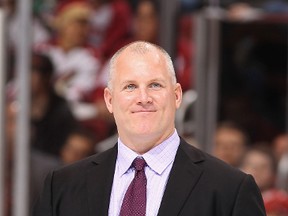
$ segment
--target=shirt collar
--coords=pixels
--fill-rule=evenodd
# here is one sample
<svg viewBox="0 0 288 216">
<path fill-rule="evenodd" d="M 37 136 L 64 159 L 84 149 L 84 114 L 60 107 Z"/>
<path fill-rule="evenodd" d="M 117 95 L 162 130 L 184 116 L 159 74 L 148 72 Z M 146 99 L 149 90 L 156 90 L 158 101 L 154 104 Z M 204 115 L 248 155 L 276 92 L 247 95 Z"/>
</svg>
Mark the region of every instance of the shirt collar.
<svg viewBox="0 0 288 216">
<path fill-rule="evenodd" d="M 168 166 L 174 161 L 178 147 L 180 143 L 180 139 L 175 128 L 174 133 L 167 139 L 144 154 L 143 155 L 139 155 L 135 152 L 129 148 L 118 138 L 118 154 L 117 159 L 118 163 L 119 175 L 121 176 L 126 173 L 129 169 L 134 159 L 139 156 L 142 156 L 150 168 L 160 176 Z"/>
</svg>

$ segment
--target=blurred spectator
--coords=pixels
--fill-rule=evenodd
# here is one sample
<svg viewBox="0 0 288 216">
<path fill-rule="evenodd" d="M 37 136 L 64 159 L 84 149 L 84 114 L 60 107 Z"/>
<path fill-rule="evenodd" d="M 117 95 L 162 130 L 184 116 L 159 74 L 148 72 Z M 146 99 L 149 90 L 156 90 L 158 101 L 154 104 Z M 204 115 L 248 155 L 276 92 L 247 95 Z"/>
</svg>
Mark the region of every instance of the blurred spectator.
<svg viewBox="0 0 288 216">
<path fill-rule="evenodd" d="M 263 12 L 272 13 L 287 13 L 288 11 L 288 2 L 284 0 L 252 0 L 254 1 L 248 0 L 223 0 L 221 1 L 221 5 L 228 8 L 227 17 L 229 20 L 234 21 L 249 21 L 254 20 L 260 18 L 263 13 Z"/>
<path fill-rule="evenodd" d="M 178 82 L 181 84 L 182 89 L 184 92 L 194 87 L 194 74 L 193 70 L 194 58 L 194 39 L 193 35 L 194 31 L 194 19 L 193 15 L 187 14 L 183 14 L 185 15 L 180 16 L 178 21 L 178 25 L 177 46 L 175 62 L 175 68 Z"/>
<path fill-rule="evenodd" d="M 126 0 L 89 0 L 93 8 L 90 21 L 91 21 L 91 32 L 89 37 L 89 41 L 93 46 L 97 48 L 105 61 L 111 57 L 116 51 L 127 43 L 130 34 L 131 14 L 131 10 L 129 5 Z"/>
<path fill-rule="evenodd" d="M 287 193 L 288 191 L 288 152 L 286 152 L 281 158 L 278 164 L 277 182 L 278 189 L 279 188 L 285 190 Z"/>
<path fill-rule="evenodd" d="M 278 187 L 287 191 L 288 193 L 288 135 L 286 132 L 275 137 L 272 144 L 273 144 L 273 150 L 275 155 L 278 162 L 277 184 Z"/>
<path fill-rule="evenodd" d="M 223 122 L 221 123 L 220 123 L 215 132 L 214 137 L 214 144 L 213 155 L 227 163 L 235 167 L 239 166 L 245 153 L 248 143 L 248 138 L 246 134 L 243 129 L 242 129 L 236 124 L 232 122 Z"/>
<path fill-rule="evenodd" d="M 254 177 L 257 184 L 262 194 L 266 211 L 268 216 L 283 216 L 288 214 L 288 195 L 283 191 L 278 190 L 275 186 L 277 166 L 277 161 L 273 154 L 272 149 L 268 148 L 267 145 L 262 143 L 254 146 L 256 147 L 250 149 L 245 155 L 242 162 L 241 169 L 245 172 L 252 175 Z"/>
<path fill-rule="evenodd" d="M 243 3 L 239 2 L 241 3 L 235 3 L 229 6 L 228 10 L 227 17 L 230 21 L 248 21 L 253 20 L 259 18 L 260 13 L 259 9 L 256 9 L 249 4 L 247 3 Z"/>
<path fill-rule="evenodd" d="M 284 133 L 282 133 L 274 138 L 272 143 L 273 147 L 273 150 L 275 154 L 277 160 L 279 161 L 282 157 L 283 155 L 288 153 L 288 134 Z"/>
<path fill-rule="evenodd" d="M 249 149 L 246 153 L 244 157 L 240 168 L 245 172 L 250 174 L 254 177 L 257 184 L 262 193 L 270 189 L 275 187 L 276 174 L 277 168 L 277 163 L 272 151 L 270 150 L 273 150 L 268 147 L 269 145 L 267 144 L 262 143 L 258 144 L 255 144 L 253 148 Z"/>
<path fill-rule="evenodd" d="M 287 216 L 288 214 L 288 196 L 285 192 L 277 190 L 270 190 L 272 191 L 267 191 L 263 197 L 264 199 L 267 216 Z"/>
<path fill-rule="evenodd" d="M 160 11 L 159 7 L 158 2 L 157 0 L 139 0 L 137 5 L 136 6 L 134 16 L 133 28 L 133 32 L 134 40 L 141 40 L 150 42 L 155 44 L 159 44 L 159 15 Z"/>
<path fill-rule="evenodd" d="M 92 10 L 91 5 L 84 1 L 75 0 L 71 1 L 64 0 L 60 2 L 57 9 L 54 24 L 56 32 L 56 36 L 55 40 L 37 47 L 42 52 L 50 56 L 55 66 L 54 86 L 58 94 L 64 96 L 68 101 L 74 116 L 83 126 L 95 132 L 97 141 L 101 140 L 107 137 L 113 129 L 114 123 L 111 116 L 105 106 L 103 95 L 103 91 L 107 81 L 107 70 L 102 68 L 98 52 L 88 42 L 89 31 L 91 30 L 90 22 Z"/>
<path fill-rule="evenodd" d="M 54 79 L 56 91 L 70 101 L 76 102 L 83 101 L 85 97 L 93 92 L 98 87 L 102 87 L 106 82 L 99 72 L 100 67 L 100 63 L 95 50 L 87 44 L 88 40 L 88 35 L 90 26 L 89 21 L 91 13 L 91 6 L 84 1 L 62 1 L 57 8 L 54 24 L 56 35 L 55 40 L 37 46 L 36 49 L 46 54 L 51 58 L 53 63 L 55 66 L 55 74 Z"/>
<path fill-rule="evenodd" d="M 79 129 L 71 132 L 68 137 L 63 147 L 62 147 L 60 156 L 61 160 L 64 164 L 69 164 L 85 158 L 95 153 L 94 151 L 95 147 L 95 137 L 88 131 L 84 129 Z"/>
<path fill-rule="evenodd" d="M 58 155 L 60 149 L 71 130 L 77 126 L 77 122 L 74 118 L 66 101 L 55 93 L 52 84 L 52 78 L 54 69 L 52 63 L 49 58 L 43 55 L 33 54 L 32 59 L 31 84 L 31 92 L 32 96 L 31 101 L 31 109 L 32 131 L 32 147 L 47 153 Z"/>
<path fill-rule="evenodd" d="M 54 69 L 53 64 L 47 56 L 41 54 L 33 53 L 31 61 L 31 137 L 31 145 L 33 149 L 39 150 L 45 153 L 53 154 L 57 156 L 61 147 L 70 131 L 78 125 L 72 114 L 69 106 L 66 100 L 56 94 L 52 84 L 52 80 Z M 9 97 L 15 100 L 17 89 L 16 83 L 13 81 L 7 85 L 7 93 Z M 14 68 L 14 62 L 10 65 Z"/>
<path fill-rule="evenodd" d="M 86 128 L 95 132 L 96 142 L 108 137 L 114 129 L 114 121 L 111 115 L 106 108 L 103 97 L 103 92 L 107 82 L 107 75 L 108 71 L 106 65 L 100 57 L 99 52 L 90 44 L 88 39 L 91 28 L 92 8 L 86 1 L 76 0 L 70 1 L 65 0 L 60 2 L 57 8 L 54 24 L 56 32 L 56 36 L 55 40 L 38 47 L 42 52 L 49 54 L 56 68 L 56 74 L 54 84 L 56 91 L 67 99 L 71 108 L 73 114 L 79 122 Z"/>
<path fill-rule="evenodd" d="M 5 141 L 7 153 L 6 156 L 5 191 L 5 216 L 10 216 L 12 207 L 12 192 L 13 170 L 15 141 L 16 125 L 16 119 L 19 107 L 17 103 L 14 98 L 7 95 L 6 107 L 5 111 L 6 117 L 5 132 Z M 31 208 L 39 195 L 43 185 L 44 180 L 49 171 L 60 166 L 60 161 L 56 157 L 43 152 L 38 151 L 33 149 L 30 153 L 31 166 L 30 169 L 30 208 Z"/>
<path fill-rule="evenodd" d="M 16 6 L 17 0 L 6 0 L 3 2 L 5 2 L 4 6 L 7 12 L 7 37 L 10 48 L 15 49 L 16 45 L 17 47 L 17 42 L 19 34 L 19 14 L 16 13 Z M 40 18 L 37 14 L 33 13 L 32 25 L 31 29 L 32 33 L 31 38 L 32 36 L 32 45 L 36 45 L 45 41 L 49 40 L 51 36 L 51 33 L 45 22 Z"/>
</svg>

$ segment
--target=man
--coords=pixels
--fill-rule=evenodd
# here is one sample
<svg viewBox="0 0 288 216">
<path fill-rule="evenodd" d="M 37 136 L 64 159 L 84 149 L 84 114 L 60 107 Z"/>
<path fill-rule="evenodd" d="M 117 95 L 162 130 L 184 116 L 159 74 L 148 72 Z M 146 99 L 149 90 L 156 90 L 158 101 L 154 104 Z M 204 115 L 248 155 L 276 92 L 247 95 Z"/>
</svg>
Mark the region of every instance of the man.
<svg viewBox="0 0 288 216">
<path fill-rule="evenodd" d="M 161 48 L 149 43 L 140 41 L 128 45 L 118 51 L 111 60 L 108 86 L 105 90 L 104 97 L 108 109 L 114 116 L 117 125 L 119 137 L 117 145 L 104 153 L 99 154 L 67 167 L 52 172 L 46 180 L 44 192 L 35 210 L 34 216 L 84 216 L 102 216 L 107 215 L 112 216 L 121 215 L 174 216 L 178 215 L 185 216 L 195 215 L 200 216 L 258 216 L 265 215 L 262 198 L 253 178 L 235 169 L 189 145 L 177 135 L 174 124 L 175 111 L 180 105 L 182 97 L 181 86 L 176 82 L 174 69 L 169 55 Z M 138 168 L 139 160 L 144 167 Z"/>
<path fill-rule="evenodd" d="M 94 154 L 95 152 L 95 139 L 93 135 L 87 130 L 83 128 L 78 128 L 71 132 L 68 136 L 60 152 L 60 159 L 63 163 L 67 165 L 75 162 L 85 158 Z"/>
<path fill-rule="evenodd" d="M 248 136 L 243 129 L 239 127 L 236 123 L 227 121 L 226 122 L 222 122 L 218 125 L 214 134 L 214 142 L 213 155 L 218 158 L 222 160 L 228 164 L 235 167 L 239 167 L 239 166 L 246 151 L 246 149 L 248 145 Z"/>
</svg>

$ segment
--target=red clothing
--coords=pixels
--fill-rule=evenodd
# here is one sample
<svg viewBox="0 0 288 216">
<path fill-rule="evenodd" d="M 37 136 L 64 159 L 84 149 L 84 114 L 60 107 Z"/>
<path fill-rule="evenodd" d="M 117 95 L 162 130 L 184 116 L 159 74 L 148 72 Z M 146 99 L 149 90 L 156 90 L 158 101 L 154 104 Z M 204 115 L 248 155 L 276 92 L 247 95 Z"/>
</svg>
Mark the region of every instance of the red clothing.
<svg viewBox="0 0 288 216">
<path fill-rule="evenodd" d="M 181 84 L 183 91 L 189 90 L 189 89 L 193 88 L 194 82 L 193 66 L 194 62 L 193 63 L 194 51 L 194 42 L 192 36 L 192 32 L 193 26 L 192 17 L 190 16 L 183 16 L 180 20 L 180 26 L 178 38 L 177 43 L 177 50 L 175 62 L 175 68 L 178 82 Z"/>
<path fill-rule="evenodd" d="M 286 192 L 274 189 L 270 190 L 269 190 L 262 193 L 263 198 L 265 207 L 267 214 L 273 214 L 271 213 L 282 215 L 288 215 L 288 195 Z"/>
<path fill-rule="evenodd" d="M 106 3 L 95 11 L 91 18 L 92 29 L 90 38 L 91 40 L 90 42 L 97 48 L 99 48 L 99 50 L 104 59 L 108 59 L 119 49 L 123 46 L 127 44 L 127 39 L 130 35 L 131 11 L 129 4 L 124 0 L 115 0 L 110 3 Z M 106 18 L 101 20 L 99 14 Z"/>
</svg>

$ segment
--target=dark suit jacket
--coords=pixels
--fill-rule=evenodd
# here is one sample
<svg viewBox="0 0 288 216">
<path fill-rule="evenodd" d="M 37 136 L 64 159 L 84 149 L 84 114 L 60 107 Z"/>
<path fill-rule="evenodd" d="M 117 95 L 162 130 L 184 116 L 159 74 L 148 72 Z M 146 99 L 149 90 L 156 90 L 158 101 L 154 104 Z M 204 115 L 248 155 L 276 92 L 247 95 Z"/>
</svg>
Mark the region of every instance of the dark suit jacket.
<svg viewBox="0 0 288 216">
<path fill-rule="evenodd" d="M 169 178 L 159 211 L 158 216 L 259 216 L 266 215 L 261 195 L 252 177 L 241 172 L 229 166 L 217 159 L 189 145 L 182 139 L 169 177 Z M 34 216 L 103 216 L 108 215 L 108 211 L 112 184 L 117 153 L 117 146 L 101 154 L 92 156 L 84 160 L 52 172 L 46 179 L 44 191 L 34 211 Z"/>
</svg>

